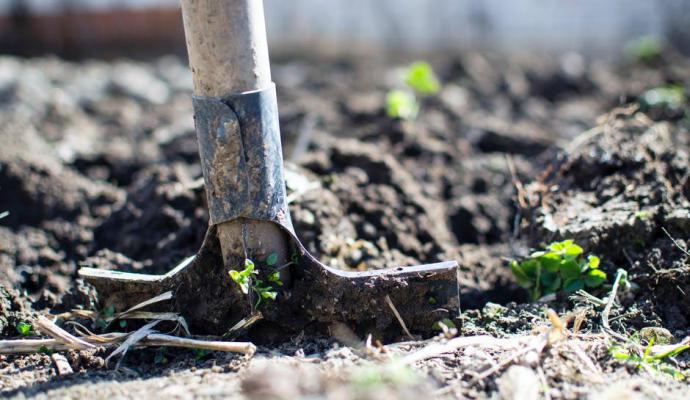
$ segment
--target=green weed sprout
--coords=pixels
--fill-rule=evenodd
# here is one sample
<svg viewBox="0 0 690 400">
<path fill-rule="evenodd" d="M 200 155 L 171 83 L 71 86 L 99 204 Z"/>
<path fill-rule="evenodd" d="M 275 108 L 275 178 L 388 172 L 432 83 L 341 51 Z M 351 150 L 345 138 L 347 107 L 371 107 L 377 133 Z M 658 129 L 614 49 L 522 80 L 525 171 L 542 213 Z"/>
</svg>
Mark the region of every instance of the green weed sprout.
<svg viewBox="0 0 690 400">
<path fill-rule="evenodd" d="M 664 346 L 667 350 L 657 353 L 652 353 L 654 340 L 652 337 L 649 341 L 643 353 L 639 355 L 639 351 L 629 349 L 624 347 L 616 346 L 609 349 L 613 358 L 622 361 L 633 364 L 636 368 L 654 372 L 667 374 L 678 380 L 684 380 L 687 376 L 677 368 L 666 362 L 669 359 L 676 356 L 690 348 L 690 344 L 681 344 L 674 346 Z"/>
<path fill-rule="evenodd" d="M 683 85 L 673 84 L 671 85 L 666 85 L 647 90 L 643 94 L 640 100 L 644 107 L 663 107 L 674 110 L 681 109 L 685 103 L 685 91 Z"/>
<path fill-rule="evenodd" d="M 625 51 L 629 56 L 638 61 L 644 62 L 648 62 L 660 57 L 663 51 L 663 43 L 657 36 L 651 35 L 643 36 L 628 43 L 625 47 Z"/>
<path fill-rule="evenodd" d="M 399 118 L 407 120 L 415 119 L 418 113 L 419 107 L 415 95 L 409 92 L 401 90 L 390 90 L 386 96 L 386 114 L 392 118 Z"/>
<path fill-rule="evenodd" d="M 426 62 L 418 61 L 411 64 L 406 71 L 404 80 L 405 84 L 416 92 L 425 95 L 434 94 L 438 92 L 440 88 L 440 84 L 439 81 L 435 75 L 431 66 Z"/>
<path fill-rule="evenodd" d="M 416 118 L 419 110 L 418 97 L 430 95 L 437 93 L 440 89 L 440 82 L 434 73 L 432 68 L 427 62 L 417 61 L 408 66 L 403 76 L 403 82 L 406 87 L 404 90 L 396 89 L 389 91 L 386 96 L 385 105 L 386 114 L 392 118 L 397 118 L 409 120 Z"/>
<path fill-rule="evenodd" d="M 32 325 L 28 323 L 22 321 L 17 324 L 16 327 L 17 332 L 22 336 L 29 336 L 31 333 L 32 329 Z"/>
<path fill-rule="evenodd" d="M 239 285 L 244 294 L 249 294 L 250 288 L 257 296 L 257 301 L 254 305 L 254 309 L 258 308 L 263 300 L 275 300 L 278 294 L 274 289 L 273 284 L 282 286 L 282 281 L 280 280 L 278 270 L 274 271 L 268 274 L 269 285 L 258 277 L 259 270 L 255 269 L 255 265 L 253 261 L 249 259 L 245 259 L 244 264 L 244 269 L 240 270 L 230 270 L 229 275 L 232 281 Z M 272 255 L 266 261 L 271 262 Z M 274 259 L 277 261 L 277 254 Z"/>
<path fill-rule="evenodd" d="M 545 250 L 532 253 L 526 260 L 520 262 L 513 260 L 510 264 L 511 270 L 519 286 L 528 290 L 534 301 L 545 295 L 561 291 L 574 292 L 585 287 L 594 288 L 600 286 L 607 278 L 606 273 L 599 269 L 600 259 L 595 255 L 583 256 L 583 249 L 572 240 L 551 243 Z"/>
</svg>

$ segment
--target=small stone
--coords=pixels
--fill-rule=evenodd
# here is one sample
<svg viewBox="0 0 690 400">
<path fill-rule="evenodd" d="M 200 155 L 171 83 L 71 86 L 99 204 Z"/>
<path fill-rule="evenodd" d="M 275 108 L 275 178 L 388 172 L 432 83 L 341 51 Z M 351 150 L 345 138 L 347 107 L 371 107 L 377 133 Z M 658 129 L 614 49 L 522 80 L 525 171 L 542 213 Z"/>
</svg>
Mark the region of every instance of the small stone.
<svg viewBox="0 0 690 400">
<path fill-rule="evenodd" d="M 500 398 L 504 400 L 522 400 L 539 399 L 540 385 L 538 375 L 531 369 L 523 366 L 515 365 L 509 368 L 497 381 Z"/>
</svg>

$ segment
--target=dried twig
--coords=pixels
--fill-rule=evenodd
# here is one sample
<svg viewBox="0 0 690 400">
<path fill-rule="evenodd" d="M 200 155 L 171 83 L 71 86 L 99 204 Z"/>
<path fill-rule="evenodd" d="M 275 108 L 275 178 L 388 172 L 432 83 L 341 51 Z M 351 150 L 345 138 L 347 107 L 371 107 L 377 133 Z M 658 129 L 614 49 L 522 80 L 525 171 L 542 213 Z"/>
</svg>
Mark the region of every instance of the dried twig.
<svg viewBox="0 0 690 400">
<path fill-rule="evenodd" d="M 74 349 L 74 347 L 66 344 L 60 340 L 54 339 L 23 339 L 19 340 L 0 340 L 0 354 L 16 354 L 37 353 L 42 351 L 45 349 L 55 351 L 65 351 Z"/>
<path fill-rule="evenodd" d="M 186 348 L 211 350 L 212 351 L 217 351 L 241 353 L 246 355 L 251 356 L 256 352 L 256 346 L 250 342 L 236 342 L 214 341 L 198 340 L 194 339 L 177 337 L 163 334 L 154 334 L 147 335 L 142 342 L 145 346 L 162 346 Z"/>
<path fill-rule="evenodd" d="M 128 314 L 132 312 L 143 308 L 156 303 L 172 299 L 173 295 L 173 291 L 168 291 L 154 297 L 150 299 L 144 301 L 132 307 L 127 310 L 114 315 L 111 320 L 116 320 L 122 318 Z"/>
<path fill-rule="evenodd" d="M 517 171 L 515 167 L 513 159 L 509 154 L 505 156 L 507 166 L 512 178 L 513 185 L 515 186 L 517 195 L 517 201 L 520 209 L 524 210 L 528 208 L 528 203 L 526 199 L 526 191 L 523 184 L 520 180 L 517 175 Z"/>
<path fill-rule="evenodd" d="M 133 345 L 134 348 L 147 347 L 155 347 L 159 346 L 193 348 L 205 349 L 219 351 L 234 352 L 251 355 L 255 352 L 256 348 L 251 342 L 237 342 L 209 341 L 197 339 L 181 338 L 162 334 L 152 333 Z M 74 348 L 57 339 L 23 339 L 21 340 L 0 340 L 0 354 L 23 354 L 38 353 L 45 350 L 50 351 L 66 351 Z M 94 346 L 98 346 L 106 348 L 118 345 L 131 334 L 126 333 L 110 333 L 102 335 L 95 335 L 81 338 Z"/>
<path fill-rule="evenodd" d="M 628 341 L 627 338 L 619 334 L 611 329 L 609 322 L 610 313 L 617 296 L 617 292 L 622 278 L 628 275 L 626 271 L 622 269 L 618 269 L 615 280 L 610 293 L 608 297 L 606 305 L 602 313 L 602 323 L 603 331 L 607 334 L 614 337 L 624 341 Z"/>
<path fill-rule="evenodd" d="M 255 312 L 244 318 L 238 322 L 227 332 L 222 337 L 230 337 L 234 334 L 246 329 L 247 329 L 254 324 L 264 318 L 261 312 Z"/>
<path fill-rule="evenodd" d="M 150 334 L 154 333 L 153 327 L 161 321 L 156 320 L 149 323 L 143 326 L 136 331 L 130 334 L 123 343 L 110 354 L 105 360 L 106 366 L 111 358 L 121 353 L 122 355 L 121 360 L 125 356 L 127 351 L 135 344 L 143 339 Z M 119 360 L 116 369 L 119 365 Z"/>
<path fill-rule="evenodd" d="M 400 314 L 392 301 L 389 296 L 390 295 L 386 295 L 385 298 L 386 301 L 391 310 L 401 326 L 403 330 L 410 339 L 413 340 L 415 339 L 410 332 Z"/>
<path fill-rule="evenodd" d="M 682 251 L 685 255 L 690 256 L 690 252 L 678 243 L 676 239 L 672 237 L 668 231 L 663 227 L 660 228 L 663 230 L 663 231 L 669 238 L 678 249 Z"/>
<path fill-rule="evenodd" d="M 40 315 L 35 324 L 39 331 L 64 343 L 73 349 L 85 349 L 94 348 L 95 346 L 76 337 L 67 332 L 45 317 Z"/>
</svg>

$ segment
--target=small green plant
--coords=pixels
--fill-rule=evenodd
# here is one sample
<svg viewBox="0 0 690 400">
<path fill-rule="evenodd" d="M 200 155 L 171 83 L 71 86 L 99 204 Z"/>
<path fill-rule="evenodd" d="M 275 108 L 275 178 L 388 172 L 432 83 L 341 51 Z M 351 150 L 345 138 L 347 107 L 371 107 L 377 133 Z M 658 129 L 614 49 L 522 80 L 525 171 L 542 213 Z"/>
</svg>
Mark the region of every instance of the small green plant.
<svg viewBox="0 0 690 400">
<path fill-rule="evenodd" d="M 167 357 L 167 349 L 165 346 L 161 346 L 156 352 L 154 358 L 154 363 L 158 365 L 164 365 L 168 363 L 169 361 Z"/>
<path fill-rule="evenodd" d="M 670 85 L 666 85 L 650 89 L 644 92 L 640 99 L 640 101 L 644 107 L 662 107 L 674 110 L 680 110 L 684 105 L 686 100 L 684 87 L 681 85 L 674 84 Z"/>
<path fill-rule="evenodd" d="M 437 93 L 440 89 L 440 83 L 438 79 L 435 75 L 432 68 L 428 63 L 421 61 L 417 61 L 408 66 L 403 76 L 403 82 L 406 86 L 405 90 L 395 89 L 388 92 L 386 96 L 385 105 L 385 109 L 388 116 L 392 118 L 398 118 L 410 120 L 416 118 L 419 111 L 418 96 L 425 96 Z"/>
<path fill-rule="evenodd" d="M 647 36 L 643 36 L 628 43 L 625 47 L 625 51 L 629 56 L 638 61 L 645 62 L 651 61 L 661 56 L 663 51 L 663 43 L 657 36 L 649 35 Z"/>
<path fill-rule="evenodd" d="M 609 349 L 613 358 L 622 361 L 632 364 L 637 368 L 646 370 L 652 372 L 667 374 L 678 380 L 684 380 L 687 376 L 686 374 L 666 361 L 689 349 L 690 349 L 690 344 L 681 344 L 674 346 L 664 346 L 664 351 L 658 352 L 653 352 L 654 339 L 652 337 L 649 341 L 644 351 L 640 355 L 640 351 L 628 347 L 614 346 Z"/>
<path fill-rule="evenodd" d="M 637 220 L 645 221 L 649 219 L 650 217 L 650 212 L 645 210 L 639 210 L 641 211 L 637 211 L 634 215 L 634 218 Z"/>
<path fill-rule="evenodd" d="M 410 120 L 416 118 L 419 108 L 415 95 L 407 91 L 399 90 L 390 90 L 386 96 L 386 113 L 389 117 Z"/>
<path fill-rule="evenodd" d="M 194 351 L 193 352 L 196 360 L 202 360 L 209 356 L 212 352 L 211 351 L 207 349 L 202 349 L 196 348 L 192 350 Z"/>
<path fill-rule="evenodd" d="M 432 325 L 432 329 L 440 331 L 444 329 L 440 326 L 443 325 L 447 328 L 453 329 L 457 329 L 456 325 L 452 320 L 448 318 L 445 318 L 441 320 L 436 322 Z"/>
<path fill-rule="evenodd" d="M 416 92 L 425 95 L 434 94 L 438 92 L 440 88 L 440 84 L 439 81 L 435 75 L 431 66 L 426 62 L 418 61 L 411 64 L 406 71 L 404 80 L 405 84 Z"/>
<path fill-rule="evenodd" d="M 267 278 L 270 283 L 268 284 L 258 277 L 259 271 L 256 269 L 253 261 L 249 259 L 245 259 L 244 265 L 244 269 L 240 270 L 230 270 L 229 275 L 233 282 L 239 285 L 244 294 L 249 294 L 250 288 L 257 296 L 257 302 L 253 305 L 254 309 L 258 308 L 263 300 L 276 300 L 277 294 L 272 284 L 280 286 L 283 285 L 277 270 L 268 274 Z M 277 262 L 277 255 L 274 263 Z"/>
<path fill-rule="evenodd" d="M 16 328 L 17 332 L 22 336 L 27 336 L 31 335 L 32 327 L 32 325 L 26 322 L 22 322 L 17 323 Z"/>
<path fill-rule="evenodd" d="M 583 249 L 572 240 L 551 243 L 546 249 L 532 253 L 526 260 L 519 262 L 515 260 L 511 261 L 510 268 L 518 284 L 529 291 L 532 299 L 536 300 L 545 295 L 560 291 L 573 292 L 587 287 L 592 288 L 600 286 L 606 279 L 606 273 L 599 269 L 600 259 L 595 255 L 583 256 Z"/>
<path fill-rule="evenodd" d="M 108 305 L 100 311 L 101 318 L 96 319 L 95 323 L 97 327 L 101 329 L 101 330 L 105 330 L 108 326 L 108 320 L 115 315 L 115 307 L 112 305 Z"/>
</svg>

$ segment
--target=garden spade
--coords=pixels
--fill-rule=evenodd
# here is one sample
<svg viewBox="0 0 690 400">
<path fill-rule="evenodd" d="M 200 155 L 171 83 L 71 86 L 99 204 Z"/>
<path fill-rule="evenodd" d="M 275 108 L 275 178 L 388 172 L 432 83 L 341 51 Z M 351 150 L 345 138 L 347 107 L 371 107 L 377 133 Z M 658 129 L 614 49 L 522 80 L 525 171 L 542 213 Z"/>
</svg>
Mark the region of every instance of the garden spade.
<svg viewBox="0 0 690 400">
<path fill-rule="evenodd" d="M 372 333 L 381 337 L 394 337 L 405 331 L 422 334 L 430 332 L 435 322 L 459 315 L 458 264 L 454 261 L 360 272 L 337 270 L 321 263 L 308 252 L 295 235 L 287 205 L 275 86 L 271 80 L 262 0 L 181 0 L 189 60 L 194 82 L 194 117 L 210 217 L 209 228 L 199 252 L 164 275 L 150 275 L 81 268 L 78 274 L 96 287 L 103 303 L 122 310 L 168 291 L 174 292 L 166 310 L 180 312 L 194 328 L 209 333 L 223 334 L 247 317 L 261 314 L 265 326 L 294 331 L 324 328 L 334 323 L 343 323 L 358 334 Z M 245 281 L 231 280 L 230 271 L 237 277 L 244 271 Z M 245 267 L 254 264 L 252 273 Z"/>
</svg>

